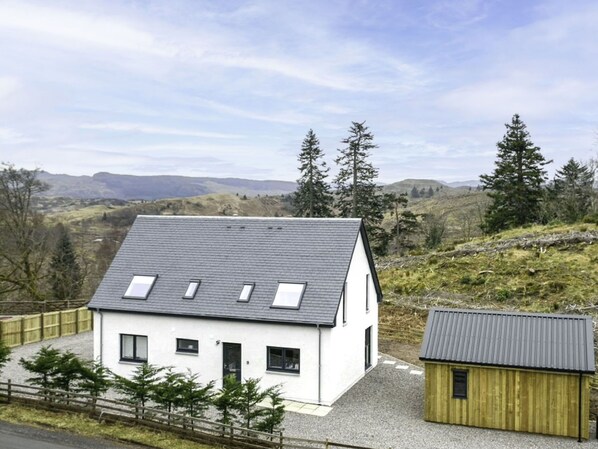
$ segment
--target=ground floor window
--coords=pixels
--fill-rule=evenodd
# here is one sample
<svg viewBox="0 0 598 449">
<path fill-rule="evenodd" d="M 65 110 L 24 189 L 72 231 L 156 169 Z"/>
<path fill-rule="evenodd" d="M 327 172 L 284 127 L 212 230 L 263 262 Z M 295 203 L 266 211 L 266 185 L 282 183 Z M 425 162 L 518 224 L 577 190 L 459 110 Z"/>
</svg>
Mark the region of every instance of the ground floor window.
<svg viewBox="0 0 598 449">
<path fill-rule="evenodd" d="M 197 354 L 198 352 L 198 340 L 187 339 L 177 338 L 176 341 L 176 352 L 182 352 L 186 353 Z"/>
<path fill-rule="evenodd" d="M 291 348 L 273 347 L 267 346 L 267 370 L 299 373 L 300 369 L 300 349 Z"/>
<path fill-rule="evenodd" d="M 138 335 L 120 334 L 120 345 L 121 349 L 120 354 L 120 359 L 124 361 L 141 362 L 147 362 L 148 354 L 147 336 Z"/>
<path fill-rule="evenodd" d="M 461 370 L 455 369 L 452 371 L 453 377 L 453 398 L 467 399 L 468 389 L 468 381 L 468 370 Z"/>
</svg>

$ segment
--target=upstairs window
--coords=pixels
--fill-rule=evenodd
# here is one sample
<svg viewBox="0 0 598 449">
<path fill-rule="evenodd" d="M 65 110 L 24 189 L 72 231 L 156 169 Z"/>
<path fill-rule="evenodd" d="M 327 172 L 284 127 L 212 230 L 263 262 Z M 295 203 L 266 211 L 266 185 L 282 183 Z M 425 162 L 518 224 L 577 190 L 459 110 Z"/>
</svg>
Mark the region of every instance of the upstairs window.
<svg viewBox="0 0 598 449">
<path fill-rule="evenodd" d="M 132 280 L 129 285 L 123 297 L 133 299 L 147 299 L 148 296 L 156 280 L 157 275 L 150 276 L 144 275 L 134 275 Z"/>
<path fill-rule="evenodd" d="M 185 299 L 192 299 L 194 298 L 200 284 L 200 280 L 191 280 L 183 297 Z"/>
<path fill-rule="evenodd" d="M 365 295 L 365 304 L 366 312 L 369 312 L 370 308 L 369 288 L 369 283 L 370 285 L 369 278 L 369 274 L 366 274 L 366 276 L 365 283 L 366 281 L 365 290 L 366 288 Z"/>
<path fill-rule="evenodd" d="M 251 283 L 244 283 L 243 287 L 239 296 L 238 302 L 249 302 L 255 284 Z"/>
<path fill-rule="evenodd" d="M 343 325 L 347 323 L 347 317 L 348 313 L 347 306 L 347 284 L 345 281 L 345 284 L 342 295 L 342 315 Z"/>
<path fill-rule="evenodd" d="M 272 306 L 276 308 L 289 308 L 298 309 L 304 293 L 306 285 L 305 283 L 279 283 L 278 287 Z"/>
</svg>

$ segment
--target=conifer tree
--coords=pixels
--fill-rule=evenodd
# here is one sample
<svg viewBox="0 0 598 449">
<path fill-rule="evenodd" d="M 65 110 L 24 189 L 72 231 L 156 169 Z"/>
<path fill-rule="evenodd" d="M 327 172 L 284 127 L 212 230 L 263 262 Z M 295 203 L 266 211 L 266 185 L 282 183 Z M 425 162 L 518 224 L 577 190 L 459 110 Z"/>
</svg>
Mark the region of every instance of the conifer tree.
<svg viewBox="0 0 598 449">
<path fill-rule="evenodd" d="M 553 182 L 549 188 L 549 197 L 553 203 L 556 216 L 567 222 L 572 223 L 580 220 L 589 212 L 595 192 L 593 188 L 594 184 L 594 174 L 590 167 L 571 158 L 561 169 L 556 171 L 555 177 Z"/>
<path fill-rule="evenodd" d="M 272 433 L 282 424 L 285 414 L 285 407 L 279 385 L 266 389 L 266 395 L 269 401 L 269 405 L 264 412 L 263 419 L 257 424 L 256 429 L 260 431 Z"/>
<path fill-rule="evenodd" d="M 50 279 L 52 291 L 54 299 L 61 300 L 77 299 L 82 289 L 82 276 L 80 267 L 78 262 L 76 256 L 70 236 L 67 230 L 63 225 L 57 226 L 58 238 L 50 264 Z"/>
<path fill-rule="evenodd" d="M 298 158 L 300 164 L 299 169 L 301 173 L 301 177 L 297 180 L 298 188 L 293 197 L 293 204 L 295 211 L 295 216 L 302 217 L 328 217 L 332 216 L 333 197 L 326 179 L 329 171 L 325 161 L 322 161 L 323 153 L 319 145 L 319 141 L 311 128 L 307 134 L 302 144 L 301 151 Z"/>
<path fill-rule="evenodd" d="M 339 155 L 335 160 L 339 167 L 339 171 L 335 179 L 337 191 L 337 207 L 342 217 L 359 217 L 363 219 L 375 252 L 379 254 L 385 253 L 388 240 L 388 236 L 380 226 L 384 212 L 384 204 L 381 187 L 376 184 L 378 170 L 369 161 L 370 151 L 378 147 L 373 142 L 373 135 L 368 129 L 364 122 L 352 122 L 348 137 L 341 141 L 347 146 L 339 150 Z"/>
<path fill-rule="evenodd" d="M 419 198 L 420 196 L 419 190 L 418 190 L 416 186 L 413 186 L 413 187 L 410 194 L 412 198 Z"/>
<path fill-rule="evenodd" d="M 11 349 L 7 346 L 6 345 L 2 339 L 0 339 L 0 374 L 2 370 L 2 369 L 9 360 L 10 362 L 10 357 Z"/>
<path fill-rule="evenodd" d="M 543 184 L 546 179 L 546 172 L 543 167 L 552 161 L 546 161 L 540 152 L 540 148 L 534 145 L 523 121 L 515 113 L 510 124 L 505 124 L 507 130 L 502 140 L 497 143 L 498 153 L 494 173 L 480 176 L 483 189 L 489 191 L 488 196 L 493 200 L 486 212 L 482 226 L 483 230 L 491 233 L 512 227 L 520 226 L 538 221 L 541 214 L 543 191 Z"/>
</svg>

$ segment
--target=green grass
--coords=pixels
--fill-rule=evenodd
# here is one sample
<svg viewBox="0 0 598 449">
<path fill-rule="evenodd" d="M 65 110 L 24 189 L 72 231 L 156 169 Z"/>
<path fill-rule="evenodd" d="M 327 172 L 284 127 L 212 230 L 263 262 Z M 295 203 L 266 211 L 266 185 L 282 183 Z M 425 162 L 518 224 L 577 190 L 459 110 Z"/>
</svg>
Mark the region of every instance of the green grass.
<svg viewBox="0 0 598 449">
<path fill-rule="evenodd" d="M 0 420 L 16 424 L 25 424 L 64 431 L 84 436 L 97 437 L 121 441 L 131 442 L 161 449 L 214 449 L 215 446 L 209 446 L 185 440 L 174 434 L 154 431 L 137 426 L 126 425 L 117 423 L 113 424 L 100 423 L 83 415 L 63 412 L 54 412 L 27 407 L 15 404 L 1 404 L 0 409 Z"/>
<path fill-rule="evenodd" d="M 512 248 L 501 252 L 490 252 L 460 257 L 446 257 L 441 253 L 434 254 L 413 266 L 383 270 L 379 274 L 384 293 L 390 298 L 404 296 L 423 296 L 440 292 L 466 298 L 474 305 L 500 306 L 505 305 L 524 310 L 546 312 L 564 310 L 569 305 L 588 306 L 598 302 L 598 244 L 576 244 L 572 245 L 550 247 L 544 253 L 537 248 L 527 249 Z M 495 242 L 502 238 L 511 238 L 531 234 L 536 236 L 552 233 L 578 231 L 587 225 L 524 228 L 505 232 L 498 236 L 478 239 L 475 243 Z"/>
</svg>

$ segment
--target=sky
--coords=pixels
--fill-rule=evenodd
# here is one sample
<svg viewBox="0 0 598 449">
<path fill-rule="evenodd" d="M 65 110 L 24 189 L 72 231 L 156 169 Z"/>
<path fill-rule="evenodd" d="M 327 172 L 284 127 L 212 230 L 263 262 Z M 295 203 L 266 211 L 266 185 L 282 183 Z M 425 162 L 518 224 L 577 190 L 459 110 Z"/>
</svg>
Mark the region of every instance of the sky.
<svg viewBox="0 0 598 449">
<path fill-rule="evenodd" d="M 379 182 L 389 183 L 407 178 L 428 178 L 449 181 L 470 180 L 492 171 L 497 147 L 513 114 L 520 114 L 534 142 L 552 163 L 548 168 L 550 176 L 571 157 L 584 161 L 598 155 L 598 4 L 595 0 L 529 1 L 425 0 L 330 0 L 272 1 L 135 0 L 19 1 L 0 0 L 0 160 L 23 168 L 86 176 L 101 171 L 126 174 L 203 176 L 295 180 L 299 176 L 297 156 L 308 129 L 313 129 L 320 141 L 332 178 L 336 172 L 335 159 L 352 121 L 366 122 L 377 146 L 370 159 L 379 170 Z"/>
</svg>

